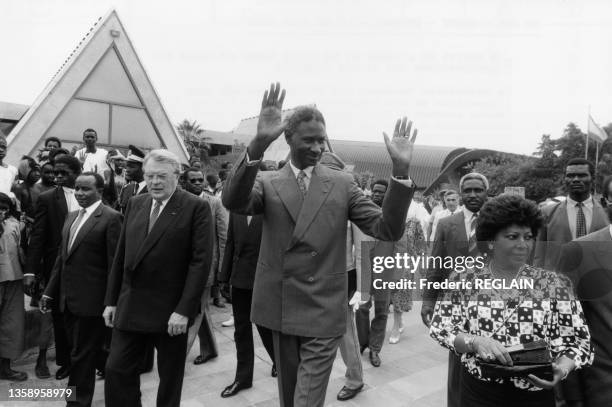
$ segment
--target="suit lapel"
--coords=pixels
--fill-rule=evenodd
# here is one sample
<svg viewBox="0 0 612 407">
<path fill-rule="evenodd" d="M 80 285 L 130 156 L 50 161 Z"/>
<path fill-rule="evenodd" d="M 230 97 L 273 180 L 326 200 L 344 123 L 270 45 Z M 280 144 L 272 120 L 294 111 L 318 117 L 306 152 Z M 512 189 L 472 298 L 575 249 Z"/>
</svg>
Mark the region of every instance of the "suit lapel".
<svg viewBox="0 0 612 407">
<path fill-rule="evenodd" d="M 589 233 L 596 231 L 602 228 L 603 226 L 608 224 L 607 216 L 603 208 L 593 199 L 593 213 Z"/>
<path fill-rule="evenodd" d="M 569 223 L 568 219 L 567 202 L 566 200 L 559 204 L 559 216 L 557 216 L 558 226 L 563 236 L 557 239 L 555 234 L 555 240 L 558 240 L 560 242 L 568 242 L 573 240 Z"/>
<path fill-rule="evenodd" d="M 85 237 L 95 225 L 99 220 L 102 213 L 102 202 L 85 222 L 81 227 L 76 236 L 72 245 L 68 250 L 67 257 L 70 257 Z"/>
<path fill-rule="evenodd" d="M 150 233 L 147 234 L 140 248 L 136 257 L 134 267 L 136 267 L 142 259 L 155 244 L 167 229 L 173 222 L 180 209 L 182 191 L 177 189 L 164 208 L 163 208 Z M 152 198 L 147 200 L 149 202 L 141 208 L 140 219 L 144 220 L 146 223 L 143 229 L 145 233 L 147 232 L 150 213 L 152 202 Z"/>
<path fill-rule="evenodd" d="M 334 185 L 329 176 L 321 166 L 317 164 L 312 173 L 312 178 L 300 212 L 294 230 L 290 247 L 300 240 L 312 222 L 329 195 L 329 193 Z M 298 194 L 301 194 L 298 189 Z"/>
<path fill-rule="evenodd" d="M 297 223 L 298 216 L 301 210 L 303 198 L 298 186 L 296 178 L 288 162 L 278 173 L 277 177 L 271 180 L 272 185 L 279 197 L 281 201 L 291 216 L 294 223 Z"/>
<path fill-rule="evenodd" d="M 455 219 L 454 227 L 455 229 L 454 237 L 456 246 L 458 251 L 461 252 L 466 251 L 466 253 L 468 249 L 467 232 L 465 226 L 465 214 L 462 210 Z"/>
<path fill-rule="evenodd" d="M 61 213 L 61 215 L 65 217 L 67 215 L 68 211 L 68 207 L 64 191 L 62 187 L 57 187 L 55 197 L 58 201 Z"/>
<path fill-rule="evenodd" d="M 66 256 L 68 253 L 68 246 L 70 235 L 70 228 L 73 223 L 78 215 L 78 212 L 72 212 L 67 215 L 67 221 L 64 225 L 62 236 L 62 242 L 63 252 Z"/>
</svg>

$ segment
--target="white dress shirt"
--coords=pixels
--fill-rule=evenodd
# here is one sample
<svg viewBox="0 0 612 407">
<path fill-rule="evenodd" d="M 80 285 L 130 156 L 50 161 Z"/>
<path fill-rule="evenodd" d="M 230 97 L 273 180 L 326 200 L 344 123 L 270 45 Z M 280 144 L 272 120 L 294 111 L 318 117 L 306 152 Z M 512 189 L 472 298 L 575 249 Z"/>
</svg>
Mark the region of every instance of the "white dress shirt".
<svg viewBox="0 0 612 407">
<path fill-rule="evenodd" d="M 310 181 L 312 177 L 312 173 L 314 168 L 314 166 L 310 166 L 305 168 L 302 170 L 298 169 L 290 160 L 289 164 L 297 180 L 298 174 L 299 176 L 300 171 L 304 171 L 305 174 L 304 181 L 307 190 L 309 187 Z"/>
<path fill-rule="evenodd" d="M 161 200 L 161 205 L 159 210 L 158 219 L 160 215 L 161 217 L 162 212 L 173 195 L 175 191 L 168 197 L 168 198 L 162 201 Z M 156 200 L 154 198 L 151 207 L 150 214 L 150 218 L 153 213 L 153 211 L 155 207 L 155 203 L 158 201 Z"/>
<path fill-rule="evenodd" d="M 569 226 L 573 240 L 576 238 L 576 229 L 577 209 L 576 205 L 578 202 L 573 200 L 568 196 L 566 200 L 567 206 L 567 213 Z M 585 216 L 586 224 L 586 233 L 588 234 L 590 230 L 592 221 L 593 211 L 593 199 L 590 195 L 585 201 L 583 201 L 582 209 Z"/>
<path fill-rule="evenodd" d="M 142 180 L 144 181 L 139 182 L 138 185 L 135 195 L 140 193 L 146 186 L 146 181 Z"/>
<path fill-rule="evenodd" d="M 74 234 L 72 237 L 72 242 L 69 241 L 69 245 L 73 244 L 76 237 L 84 224 L 94 211 L 98 208 L 102 201 L 98 200 L 85 209 L 85 213 L 80 220 L 80 222 L 76 229 L 75 228 Z"/>
<path fill-rule="evenodd" d="M 472 218 L 474 217 L 475 213 L 470 211 L 464 206 L 462 210 L 464 214 L 464 222 L 466 233 L 467 240 L 469 241 L 470 237 L 471 226 Z"/>
<path fill-rule="evenodd" d="M 62 187 L 64 194 L 67 206 L 68 212 L 71 212 L 80 210 L 81 208 L 76 199 L 74 193 L 74 189 L 66 187 Z"/>
</svg>

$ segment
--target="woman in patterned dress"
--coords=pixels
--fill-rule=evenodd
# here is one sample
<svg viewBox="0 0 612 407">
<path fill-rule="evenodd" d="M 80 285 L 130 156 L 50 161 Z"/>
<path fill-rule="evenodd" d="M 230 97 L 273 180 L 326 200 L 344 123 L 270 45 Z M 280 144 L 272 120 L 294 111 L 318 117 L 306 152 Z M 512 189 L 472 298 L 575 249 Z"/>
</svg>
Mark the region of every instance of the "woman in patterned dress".
<svg viewBox="0 0 612 407">
<path fill-rule="evenodd" d="M 394 344 L 398 343 L 403 330 L 402 313 L 410 311 L 413 303 L 412 294 L 412 290 L 407 288 L 405 289 L 396 289 L 391 292 L 391 303 L 393 307 L 394 322 L 391 334 L 389 338 L 389 343 Z M 407 218 L 404 234 L 401 239 L 402 243 L 405 248 L 405 252 L 410 256 L 415 257 L 422 256 L 427 250 L 427 244 L 420 221 L 416 217 Z M 402 268 L 400 278 L 414 281 L 419 270 L 412 270 L 408 268 Z"/>
<path fill-rule="evenodd" d="M 518 196 L 502 195 L 487 202 L 480 211 L 476 232 L 479 249 L 489 257 L 482 267 L 474 267 L 462 273 L 456 272 L 453 278 L 458 281 L 472 282 L 471 288 L 466 283 L 459 290 L 448 290 L 436 304 L 429 334 L 442 345 L 462 355 L 462 362 L 465 369 L 462 376 L 461 405 L 473 407 L 484 406 L 554 406 L 553 386 L 565 379 L 570 372 L 592 362 L 593 356 L 589 333 L 580 303 L 574 296 L 570 280 L 562 275 L 526 264 L 533 247 L 536 233 L 543 221 L 541 213 L 535 204 Z M 547 380 L 534 376 L 503 378 L 488 375 L 481 369 L 481 361 L 498 362 L 508 366 L 512 364 L 507 347 L 533 342 L 541 339 L 548 343 L 553 359 L 553 380 Z M 502 282 L 509 284 L 525 279 L 533 282 L 533 289 L 509 288 L 475 289 L 477 279 Z"/>
</svg>

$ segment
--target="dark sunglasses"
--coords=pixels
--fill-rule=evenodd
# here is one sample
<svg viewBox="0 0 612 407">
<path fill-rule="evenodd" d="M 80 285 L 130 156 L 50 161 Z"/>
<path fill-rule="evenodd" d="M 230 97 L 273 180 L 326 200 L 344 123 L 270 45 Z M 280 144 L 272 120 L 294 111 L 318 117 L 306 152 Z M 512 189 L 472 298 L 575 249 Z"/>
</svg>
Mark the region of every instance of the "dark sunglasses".
<svg viewBox="0 0 612 407">
<path fill-rule="evenodd" d="M 60 175 L 65 176 L 69 175 L 68 174 L 68 172 L 63 170 L 59 170 L 61 171 L 53 171 L 53 174 L 56 176 Z"/>
<path fill-rule="evenodd" d="M 204 178 L 193 178 L 195 179 L 190 179 L 189 182 L 192 183 L 200 182 L 204 182 Z"/>
</svg>

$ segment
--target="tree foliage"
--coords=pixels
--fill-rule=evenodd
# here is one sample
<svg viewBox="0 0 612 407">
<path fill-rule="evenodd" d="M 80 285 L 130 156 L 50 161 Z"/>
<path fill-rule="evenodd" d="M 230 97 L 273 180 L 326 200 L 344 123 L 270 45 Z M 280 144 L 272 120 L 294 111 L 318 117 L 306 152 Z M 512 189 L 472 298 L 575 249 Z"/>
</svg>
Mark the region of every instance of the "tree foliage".
<svg viewBox="0 0 612 407">
<path fill-rule="evenodd" d="M 533 157 L 529 157 L 507 154 L 495 154 L 484 158 L 472 165 L 472 170 L 486 175 L 490 182 L 490 193 L 495 194 L 503 193 L 505 186 L 520 186 L 525 187 L 525 193 L 527 198 L 539 201 L 562 194 L 564 189 L 564 175 L 567 162 L 573 158 L 581 158 L 585 156 L 585 143 L 586 135 L 575 123 L 569 123 L 564 130 L 560 138 L 554 139 L 549 135 L 542 135 L 541 140 Z M 612 175 L 612 139 L 608 139 L 600 148 L 599 157 L 599 163 L 596 174 L 595 185 L 598 190 L 605 176 Z M 590 138 L 589 145 L 588 159 L 595 162 L 596 154 L 596 142 Z M 603 128 L 608 134 L 612 136 L 612 123 Z"/>
<path fill-rule="evenodd" d="M 191 157 L 198 157 L 203 163 L 208 164 L 209 162 L 208 152 L 210 151 L 209 137 L 204 136 L 204 131 L 196 121 L 191 121 L 185 119 L 176 125 L 176 129 L 183 140 Z"/>
</svg>

